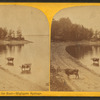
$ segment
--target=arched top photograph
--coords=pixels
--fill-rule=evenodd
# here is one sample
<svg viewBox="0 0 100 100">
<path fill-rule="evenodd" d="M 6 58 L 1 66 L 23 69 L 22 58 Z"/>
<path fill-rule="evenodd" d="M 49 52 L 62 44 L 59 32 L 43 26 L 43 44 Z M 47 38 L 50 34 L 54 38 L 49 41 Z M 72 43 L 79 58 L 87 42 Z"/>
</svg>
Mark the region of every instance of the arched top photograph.
<svg viewBox="0 0 100 100">
<path fill-rule="evenodd" d="M 0 81 L 2 85 L 0 85 L 0 91 L 48 91 L 49 89 L 49 44 L 49 24 L 47 18 L 43 12 L 36 8 L 27 6 L 11 5 L 0 5 L 0 73 L 1 73 L 0 77 Z M 3 75 L 3 79 L 2 77 Z"/>
<path fill-rule="evenodd" d="M 51 61 L 50 70 L 51 74 L 50 79 L 51 84 L 50 85 L 51 91 L 76 91 L 95 92 L 99 91 L 100 93 L 100 83 L 99 85 L 100 77 L 99 79 L 100 73 L 100 28 L 100 6 L 75 6 L 77 7 L 73 7 L 65 8 L 61 10 L 55 14 L 52 20 L 51 31 Z M 95 83 L 96 81 L 96 85 Z"/>
</svg>

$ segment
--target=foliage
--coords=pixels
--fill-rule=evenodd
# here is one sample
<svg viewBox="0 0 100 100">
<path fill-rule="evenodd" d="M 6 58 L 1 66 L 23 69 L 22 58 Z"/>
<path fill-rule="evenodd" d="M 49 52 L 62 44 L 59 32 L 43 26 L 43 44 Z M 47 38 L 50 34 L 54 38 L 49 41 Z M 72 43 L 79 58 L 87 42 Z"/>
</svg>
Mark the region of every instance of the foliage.
<svg viewBox="0 0 100 100">
<path fill-rule="evenodd" d="M 51 29 L 51 37 L 52 41 L 56 41 L 54 40 L 58 41 L 56 40 L 63 41 L 75 41 L 86 40 L 90 40 L 92 37 L 94 33 L 92 29 L 85 28 L 83 25 L 73 24 L 69 18 L 60 18 L 62 19 L 58 20 L 53 19 Z"/>
<path fill-rule="evenodd" d="M 8 33 L 6 28 L 4 28 L 4 29 L 0 27 L 0 39 L 4 39 Z"/>
<path fill-rule="evenodd" d="M 24 40 L 23 36 L 22 38 L 22 34 L 21 30 L 17 30 L 16 34 L 15 31 L 11 29 L 8 31 L 7 28 L 4 28 L 0 27 L 0 40 Z M 16 36 L 15 37 L 15 35 L 16 35 Z"/>
</svg>

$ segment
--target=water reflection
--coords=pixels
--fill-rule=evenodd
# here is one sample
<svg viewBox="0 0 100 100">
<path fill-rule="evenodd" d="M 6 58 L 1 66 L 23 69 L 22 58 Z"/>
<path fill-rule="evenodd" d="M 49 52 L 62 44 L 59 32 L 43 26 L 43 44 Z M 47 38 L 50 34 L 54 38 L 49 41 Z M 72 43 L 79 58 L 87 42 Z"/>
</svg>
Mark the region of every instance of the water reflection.
<svg viewBox="0 0 100 100">
<path fill-rule="evenodd" d="M 0 45 L 0 64 L 4 65 L 5 64 L 9 66 L 14 66 L 14 64 L 15 54 L 19 55 L 22 50 L 22 49 L 24 45 L 20 44 L 21 45 Z M 13 58 L 13 60 L 12 60 L 9 58 Z"/>
<path fill-rule="evenodd" d="M 0 53 L 5 53 L 6 55 L 7 52 L 14 53 L 16 49 L 18 51 L 16 52 L 21 52 L 22 48 L 24 45 L 25 44 L 21 44 L 19 45 L 0 45 Z"/>
<path fill-rule="evenodd" d="M 18 51 L 16 52 L 21 52 L 22 48 L 24 45 L 25 44 L 20 44 L 18 45 L 6 45 L 7 50 L 11 51 L 10 52 L 10 53 L 14 53 L 16 49 Z"/>
<path fill-rule="evenodd" d="M 72 56 L 76 58 L 84 64 L 88 66 L 89 67 L 94 66 L 95 67 L 99 67 L 100 65 L 99 66 L 100 55 L 99 57 L 100 53 L 100 46 L 96 46 L 82 45 L 76 45 L 72 46 L 66 47 L 66 51 Z"/>
<path fill-rule="evenodd" d="M 14 63 L 12 62 L 8 62 L 7 65 L 10 66 L 14 66 Z"/>
<path fill-rule="evenodd" d="M 23 70 L 22 69 L 21 74 L 31 74 L 31 71 L 29 70 Z"/>
<path fill-rule="evenodd" d="M 76 45 L 72 46 L 66 47 L 66 50 L 69 54 L 78 59 L 82 58 L 86 55 L 93 55 L 93 51 L 94 52 L 98 54 L 98 52 L 100 52 L 100 47 L 95 46 L 91 46 L 83 45 L 85 46 L 79 45 Z M 99 51 L 98 50 L 99 47 Z"/>
<path fill-rule="evenodd" d="M 0 45 L 0 54 L 3 53 L 7 54 L 5 53 L 7 53 L 7 46 L 5 45 Z"/>
<path fill-rule="evenodd" d="M 99 63 L 93 63 L 93 66 L 99 67 Z"/>
</svg>

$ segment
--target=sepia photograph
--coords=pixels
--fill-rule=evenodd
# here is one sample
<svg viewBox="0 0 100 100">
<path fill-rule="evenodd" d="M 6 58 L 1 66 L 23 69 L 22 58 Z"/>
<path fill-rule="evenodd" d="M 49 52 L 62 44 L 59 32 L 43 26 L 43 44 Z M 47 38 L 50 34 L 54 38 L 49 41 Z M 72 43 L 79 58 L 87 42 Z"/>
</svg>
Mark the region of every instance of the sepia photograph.
<svg viewBox="0 0 100 100">
<path fill-rule="evenodd" d="M 47 19 L 44 13 L 38 9 L 37 9 L 33 7 L 24 6 L 14 5 L 0 5 L 0 91 L 49 91 L 49 24 Z"/>
<path fill-rule="evenodd" d="M 100 92 L 100 6 L 78 6 L 80 7 L 75 7 L 65 8 L 56 13 L 52 20 L 51 31 L 51 49 L 50 70 L 50 90 L 53 91 L 69 91 L 74 92 L 72 91 L 87 92 Z"/>
</svg>

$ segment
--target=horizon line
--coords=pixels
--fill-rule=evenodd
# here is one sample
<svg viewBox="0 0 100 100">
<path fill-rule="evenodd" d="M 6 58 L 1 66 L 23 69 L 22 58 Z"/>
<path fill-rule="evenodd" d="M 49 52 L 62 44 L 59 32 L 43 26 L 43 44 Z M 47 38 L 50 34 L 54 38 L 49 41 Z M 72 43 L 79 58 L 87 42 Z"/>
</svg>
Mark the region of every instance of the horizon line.
<svg viewBox="0 0 100 100">
<path fill-rule="evenodd" d="M 22 35 L 25 36 L 50 36 L 48 35 Z"/>
</svg>

